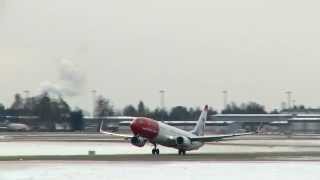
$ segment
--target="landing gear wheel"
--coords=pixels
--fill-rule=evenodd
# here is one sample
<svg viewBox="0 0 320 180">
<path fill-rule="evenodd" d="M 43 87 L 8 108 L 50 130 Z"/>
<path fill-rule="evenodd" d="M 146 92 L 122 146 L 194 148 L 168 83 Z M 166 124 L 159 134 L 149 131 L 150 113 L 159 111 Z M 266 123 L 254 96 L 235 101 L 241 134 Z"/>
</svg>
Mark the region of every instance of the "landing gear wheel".
<svg viewBox="0 0 320 180">
<path fill-rule="evenodd" d="M 159 155 L 160 154 L 160 150 L 158 148 L 157 150 L 156 144 L 153 145 L 155 146 L 153 150 L 152 148 L 152 154 L 155 155 Z"/>
<path fill-rule="evenodd" d="M 153 155 L 159 155 L 160 154 L 160 150 L 158 149 L 153 149 L 152 152 Z"/>
<path fill-rule="evenodd" d="M 179 149 L 178 154 L 181 155 L 186 155 L 186 151 L 181 149 Z"/>
</svg>

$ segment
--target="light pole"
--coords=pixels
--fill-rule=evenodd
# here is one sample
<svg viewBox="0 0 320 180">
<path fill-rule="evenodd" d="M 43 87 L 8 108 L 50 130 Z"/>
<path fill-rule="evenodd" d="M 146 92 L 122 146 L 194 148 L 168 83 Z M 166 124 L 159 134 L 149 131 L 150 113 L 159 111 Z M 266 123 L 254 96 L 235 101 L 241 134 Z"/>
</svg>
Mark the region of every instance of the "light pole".
<svg viewBox="0 0 320 180">
<path fill-rule="evenodd" d="M 96 90 L 92 90 L 91 93 L 92 93 L 93 103 L 92 116 L 95 117 L 96 102 L 96 100 L 97 91 Z"/>
<path fill-rule="evenodd" d="M 296 105 L 296 100 L 292 100 L 292 103 L 293 109 Z"/>
<path fill-rule="evenodd" d="M 161 115 L 161 121 L 164 121 L 165 105 L 165 90 L 161 90 L 159 91 L 160 93 L 160 101 Z"/>
<path fill-rule="evenodd" d="M 223 90 L 222 92 L 223 96 L 223 103 L 224 107 L 222 108 L 226 108 L 228 103 L 228 91 L 227 90 Z"/>
<path fill-rule="evenodd" d="M 292 99 L 291 101 L 292 97 L 292 91 L 287 91 L 285 92 L 287 95 L 287 99 L 288 109 L 291 109 L 292 107 L 291 103 L 292 105 Z"/>
<path fill-rule="evenodd" d="M 30 106 L 30 104 L 31 106 L 29 97 L 30 91 L 28 90 L 24 90 L 25 95 L 24 104 L 24 108 L 30 108 L 27 106 Z"/>
<path fill-rule="evenodd" d="M 160 108 L 163 110 L 165 107 L 165 90 L 160 90 Z"/>
</svg>

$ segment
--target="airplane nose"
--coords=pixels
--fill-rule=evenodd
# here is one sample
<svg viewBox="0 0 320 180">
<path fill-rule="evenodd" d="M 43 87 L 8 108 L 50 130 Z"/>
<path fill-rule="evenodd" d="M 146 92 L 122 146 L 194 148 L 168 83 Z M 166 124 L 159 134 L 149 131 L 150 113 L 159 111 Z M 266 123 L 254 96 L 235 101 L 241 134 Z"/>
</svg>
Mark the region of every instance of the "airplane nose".
<svg viewBox="0 0 320 180">
<path fill-rule="evenodd" d="M 138 135 L 149 139 L 153 139 L 158 135 L 159 131 L 159 125 L 156 121 L 146 118 L 138 118 L 134 120 L 133 120 L 130 126 L 131 130 L 132 131 L 134 135 Z"/>
<path fill-rule="evenodd" d="M 131 123 L 130 128 L 132 132 L 136 135 L 137 135 L 140 130 L 138 129 L 140 129 L 138 123 L 139 125 L 138 119 L 134 119 Z"/>
</svg>

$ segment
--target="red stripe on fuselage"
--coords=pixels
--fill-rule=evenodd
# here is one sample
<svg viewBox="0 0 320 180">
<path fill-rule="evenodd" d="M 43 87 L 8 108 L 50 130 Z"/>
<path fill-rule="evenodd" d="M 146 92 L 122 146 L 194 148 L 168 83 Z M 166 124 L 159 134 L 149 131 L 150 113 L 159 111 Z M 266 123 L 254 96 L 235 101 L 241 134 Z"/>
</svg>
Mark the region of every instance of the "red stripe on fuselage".
<svg viewBox="0 0 320 180">
<path fill-rule="evenodd" d="M 158 136 L 159 132 L 159 125 L 157 121 L 147 118 L 137 118 L 132 122 L 130 127 L 134 135 L 137 135 L 146 138 L 150 140 L 152 140 Z"/>
</svg>

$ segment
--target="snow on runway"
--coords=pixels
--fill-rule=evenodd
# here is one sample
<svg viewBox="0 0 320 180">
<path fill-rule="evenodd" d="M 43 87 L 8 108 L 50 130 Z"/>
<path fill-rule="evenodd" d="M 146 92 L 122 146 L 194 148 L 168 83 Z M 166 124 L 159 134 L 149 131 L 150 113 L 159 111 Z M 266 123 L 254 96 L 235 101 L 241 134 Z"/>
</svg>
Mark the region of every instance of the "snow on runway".
<svg viewBox="0 0 320 180">
<path fill-rule="evenodd" d="M 65 162 L 47 162 L 0 162 L 0 180 L 7 180 L 81 180 L 93 179 L 106 180 L 126 180 L 141 179 L 164 180 L 162 179 L 188 180 L 193 179 L 210 180 L 214 179 L 219 180 L 232 180 L 236 179 L 255 180 L 283 180 L 287 179 L 294 180 L 318 180 L 320 173 L 320 163 L 314 162 L 91 162 L 83 161 L 73 162 L 69 161 Z"/>
</svg>

